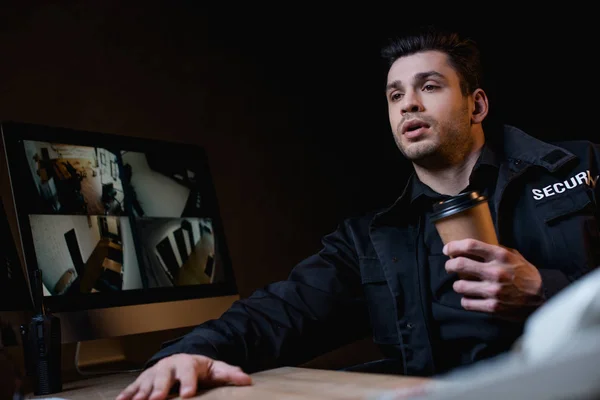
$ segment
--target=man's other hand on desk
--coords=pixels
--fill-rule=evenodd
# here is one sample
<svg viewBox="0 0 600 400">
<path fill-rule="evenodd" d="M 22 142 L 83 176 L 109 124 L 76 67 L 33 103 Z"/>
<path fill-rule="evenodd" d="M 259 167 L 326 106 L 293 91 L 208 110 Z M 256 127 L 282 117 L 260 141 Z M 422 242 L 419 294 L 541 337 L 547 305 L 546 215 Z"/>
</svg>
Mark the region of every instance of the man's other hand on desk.
<svg viewBox="0 0 600 400">
<path fill-rule="evenodd" d="M 252 383 L 251 378 L 239 368 L 201 355 L 177 354 L 161 360 L 145 371 L 131 384 L 118 395 L 117 400 L 161 400 L 167 398 L 171 389 L 178 382 L 180 386 L 179 397 L 191 397 L 196 394 L 198 387 L 210 387 L 226 385 L 248 385 Z"/>
</svg>

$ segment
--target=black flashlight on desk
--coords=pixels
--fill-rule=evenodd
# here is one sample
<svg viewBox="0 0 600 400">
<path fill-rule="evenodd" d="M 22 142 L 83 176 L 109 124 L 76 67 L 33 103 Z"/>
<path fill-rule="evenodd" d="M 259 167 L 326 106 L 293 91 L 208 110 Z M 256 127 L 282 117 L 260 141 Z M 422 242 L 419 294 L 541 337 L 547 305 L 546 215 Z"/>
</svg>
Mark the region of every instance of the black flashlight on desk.
<svg viewBox="0 0 600 400">
<path fill-rule="evenodd" d="M 61 327 L 59 318 L 46 312 L 43 303 L 43 296 L 42 273 L 39 269 L 31 274 L 30 284 L 32 289 L 35 312 L 29 323 L 21 326 L 21 332 L 26 370 L 27 374 L 32 380 L 35 395 L 45 395 L 60 392 L 62 388 L 61 359 Z"/>
</svg>

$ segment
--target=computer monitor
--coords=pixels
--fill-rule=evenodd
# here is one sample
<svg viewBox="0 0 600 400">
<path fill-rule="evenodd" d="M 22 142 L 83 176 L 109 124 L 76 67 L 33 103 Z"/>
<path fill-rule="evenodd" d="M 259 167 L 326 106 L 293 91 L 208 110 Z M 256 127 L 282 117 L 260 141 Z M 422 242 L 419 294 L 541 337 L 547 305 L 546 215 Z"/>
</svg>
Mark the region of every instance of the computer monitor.
<svg viewBox="0 0 600 400">
<path fill-rule="evenodd" d="M 30 311 L 33 307 L 26 279 L 19 260 L 17 251 L 2 200 L 0 197 L 0 303 L 0 312 L 15 311 Z M 2 319 L 2 314 L 0 314 L 0 322 Z"/>
<path fill-rule="evenodd" d="M 204 148 L 195 145 L 15 122 L 4 122 L 1 126 L 5 153 L 25 264 L 28 273 L 38 269 L 42 271 L 45 308 L 61 319 L 63 343 L 74 342 L 192 326 L 219 316 L 239 297 L 235 281 L 216 195 Z"/>
</svg>

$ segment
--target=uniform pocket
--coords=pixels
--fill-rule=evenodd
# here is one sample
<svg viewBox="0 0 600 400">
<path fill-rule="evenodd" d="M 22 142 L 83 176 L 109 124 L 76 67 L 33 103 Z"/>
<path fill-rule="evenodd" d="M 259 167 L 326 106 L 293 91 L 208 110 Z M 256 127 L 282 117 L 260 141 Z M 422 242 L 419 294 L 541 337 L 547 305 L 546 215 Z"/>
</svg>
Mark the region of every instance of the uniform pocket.
<svg viewBox="0 0 600 400">
<path fill-rule="evenodd" d="M 365 293 L 373 334 L 373 339 L 375 343 L 382 344 L 397 344 L 400 342 L 396 324 L 398 319 L 398 312 L 402 312 L 402 310 L 398 310 L 395 299 L 389 287 L 381 265 L 378 259 L 360 259 L 361 282 Z"/>
<path fill-rule="evenodd" d="M 600 237 L 596 217 L 596 206 L 591 188 L 583 185 L 567 193 L 548 198 L 536 205 L 536 212 L 545 223 L 554 247 L 551 252 L 555 255 L 553 262 L 556 269 L 562 270 L 570 280 L 576 279 L 589 270 L 600 264 Z"/>
<path fill-rule="evenodd" d="M 586 186 L 579 186 L 577 189 L 563 194 L 547 198 L 536 203 L 536 208 L 543 221 L 550 225 L 558 223 L 563 219 L 576 215 L 588 215 L 593 216 L 595 212 L 595 207 L 592 190 Z"/>
</svg>

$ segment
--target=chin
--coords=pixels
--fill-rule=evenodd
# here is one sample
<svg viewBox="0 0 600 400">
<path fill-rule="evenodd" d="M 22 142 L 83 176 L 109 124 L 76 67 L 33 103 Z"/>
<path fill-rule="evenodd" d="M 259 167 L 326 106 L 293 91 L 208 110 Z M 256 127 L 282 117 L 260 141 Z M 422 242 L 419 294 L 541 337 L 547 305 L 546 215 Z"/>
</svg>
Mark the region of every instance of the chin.
<svg viewBox="0 0 600 400">
<path fill-rule="evenodd" d="M 428 142 L 421 142 L 417 143 L 413 143 L 407 146 L 405 146 L 403 152 L 406 158 L 407 158 L 411 161 L 415 161 L 424 160 L 429 158 L 433 156 L 437 153 L 438 147 L 434 143 Z"/>
</svg>

